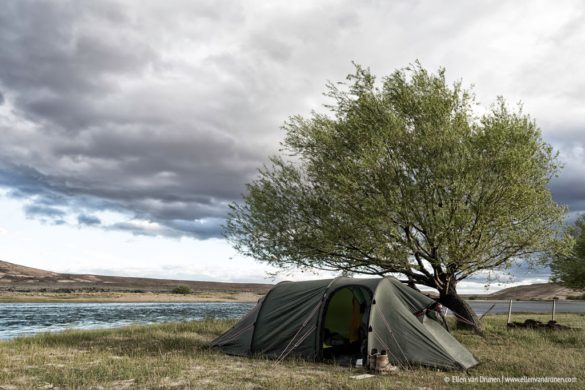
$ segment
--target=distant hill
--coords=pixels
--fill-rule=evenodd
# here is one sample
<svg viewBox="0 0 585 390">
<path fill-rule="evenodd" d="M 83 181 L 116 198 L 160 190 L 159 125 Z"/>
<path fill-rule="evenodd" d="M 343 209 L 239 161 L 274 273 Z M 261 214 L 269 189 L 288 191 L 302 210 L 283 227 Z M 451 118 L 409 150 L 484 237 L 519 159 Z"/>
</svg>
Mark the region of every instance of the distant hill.
<svg viewBox="0 0 585 390">
<path fill-rule="evenodd" d="M 509 299 L 524 300 L 550 300 L 556 298 L 561 299 L 565 299 L 583 296 L 585 292 L 572 289 L 553 283 L 541 283 L 537 284 L 523 285 L 504 289 L 494 293 L 485 295 L 475 296 L 480 299 L 509 300 Z"/>
<path fill-rule="evenodd" d="M 212 292 L 216 291 L 227 292 L 242 292 L 265 293 L 273 286 L 269 284 L 241 283 L 231 283 L 145 278 L 110 276 L 83 274 L 73 274 L 59 273 L 23 266 L 0 260 L 0 291 L 68 291 L 104 291 L 127 292 L 168 292 L 179 285 L 189 286 L 194 291 Z"/>
<path fill-rule="evenodd" d="M 0 260 L 0 291 L 37 292 L 82 291 L 135 292 L 169 292 L 179 285 L 187 285 L 195 292 L 224 292 L 235 293 L 248 292 L 262 294 L 266 293 L 272 286 L 271 284 L 239 283 L 231 283 L 145 278 L 110 276 L 86 274 L 76 274 L 58 273 L 24 266 Z M 552 283 L 540 283 L 513 287 L 502 290 L 495 293 L 482 295 L 465 295 L 469 299 L 482 299 L 505 300 L 509 299 L 526 300 L 549 300 L 554 298 L 563 299 L 583 296 L 585 292 L 571 289 Z"/>
</svg>

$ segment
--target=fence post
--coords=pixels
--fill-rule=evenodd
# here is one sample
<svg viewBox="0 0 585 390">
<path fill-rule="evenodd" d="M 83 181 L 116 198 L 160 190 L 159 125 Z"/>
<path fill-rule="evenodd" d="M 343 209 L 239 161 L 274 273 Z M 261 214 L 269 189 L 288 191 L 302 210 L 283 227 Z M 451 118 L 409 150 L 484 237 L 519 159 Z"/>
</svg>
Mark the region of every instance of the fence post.
<svg viewBox="0 0 585 390">
<path fill-rule="evenodd" d="M 553 299 L 552 312 L 552 321 L 555 321 L 556 302 L 556 299 Z"/>
<path fill-rule="evenodd" d="M 509 302 L 508 318 L 507 322 L 508 324 L 511 323 L 512 304 L 512 299 L 510 299 Z"/>
</svg>

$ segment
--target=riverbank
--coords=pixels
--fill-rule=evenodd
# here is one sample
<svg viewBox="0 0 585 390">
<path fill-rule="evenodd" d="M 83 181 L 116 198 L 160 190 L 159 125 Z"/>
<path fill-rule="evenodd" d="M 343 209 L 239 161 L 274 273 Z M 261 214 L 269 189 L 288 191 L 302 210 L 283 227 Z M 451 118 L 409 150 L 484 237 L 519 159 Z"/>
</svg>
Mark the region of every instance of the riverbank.
<svg viewBox="0 0 585 390">
<path fill-rule="evenodd" d="M 0 294 L 0 303 L 84 303 L 147 303 L 170 302 L 176 303 L 183 302 L 239 302 L 243 303 L 252 302 L 256 302 L 264 293 L 248 292 L 214 291 L 185 294 L 179 294 L 152 292 L 68 292 L 64 293 L 60 292 L 20 292 L 2 291 Z"/>
<path fill-rule="evenodd" d="M 173 303 L 186 302 L 229 302 L 256 303 L 265 293 L 261 291 L 197 291 L 187 294 L 179 294 L 167 292 L 134 292 L 112 291 L 86 291 L 60 292 L 50 291 L 46 292 L 34 291 L 0 291 L 0 303 L 160 303 L 169 302 Z M 495 312 L 501 312 L 501 304 L 506 304 L 508 300 L 487 299 L 482 296 L 473 296 L 467 299 L 473 304 L 480 305 L 484 304 L 490 306 L 494 303 L 500 304 Z M 556 301 L 560 305 L 582 304 L 585 300 L 572 299 Z M 525 305 L 538 304 L 542 302 L 551 302 L 551 300 L 537 299 L 520 301 Z M 524 311 L 531 311 L 529 308 Z"/>
<path fill-rule="evenodd" d="M 232 325 L 235 321 L 213 320 L 90 331 L 68 331 L 0 342 L 0 389 L 38 388 L 269 388 L 284 389 L 327 388 L 356 389 L 387 388 L 426 388 L 441 389 L 453 386 L 453 380 L 466 380 L 465 388 L 501 388 L 501 383 L 471 383 L 486 378 L 541 378 L 545 377 L 576 378 L 577 382 L 571 386 L 580 389 L 585 383 L 585 331 L 545 332 L 518 329 L 507 330 L 505 316 L 487 316 L 485 320 L 486 332 L 484 337 L 462 330 L 454 330 L 454 335 L 480 359 L 481 364 L 467 372 L 444 372 L 425 369 L 404 370 L 391 377 L 378 376 L 361 380 L 350 378 L 363 371 L 344 367 L 299 361 L 286 361 L 276 366 L 272 360 L 231 357 L 208 348 L 207 343 Z M 585 328 L 585 315 L 563 314 L 558 316 L 558 322 Z M 515 388 L 545 388 L 551 385 L 532 383 L 527 385 L 515 384 Z M 548 316 L 530 315 L 533 319 L 547 320 Z"/>
</svg>

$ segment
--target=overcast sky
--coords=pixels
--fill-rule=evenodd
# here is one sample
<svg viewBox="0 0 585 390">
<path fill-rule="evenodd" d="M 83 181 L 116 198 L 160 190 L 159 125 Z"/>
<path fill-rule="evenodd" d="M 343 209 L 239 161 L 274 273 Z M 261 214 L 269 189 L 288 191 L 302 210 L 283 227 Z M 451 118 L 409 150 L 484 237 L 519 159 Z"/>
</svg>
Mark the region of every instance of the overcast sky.
<svg viewBox="0 0 585 390">
<path fill-rule="evenodd" d="M 473 84 L 481 104 L 486 108 L 501 94 L 511 103 L 520 101 L 541 127 L 544 138 L 558 150 L 566 168 L 551 186 L 555 200 L 568 205 L 573 217 L 585 210 L 585 5 L 580 1 L 293 1 L 19 1 L 3 3 L 0 13 L 0 259 L 58 271 L 85 272 L 217 280 L 257 281 L 266 279 L 267 266 L 236 255 L 219 233 L 228 202 L 237 201 L 256 171 L 277 148 L 283 134 L 280 127 L 289 116 L 319 110 L 325 99 L 322 94 L 326 82 L 343 80 L 352 70 L 351 60 L 370 67 L 374 74 L 383 76 L 418 59 L 427 68 L 446 67 L 448 79 Z M 547 270 L 516 270 L 516 282 L 546 281 Z M 475 279 L 463 287 L 469 290 L 478 289 L 484 282 Z M 287 275 L 295 279 L 312 276 Z"/>
</svg>

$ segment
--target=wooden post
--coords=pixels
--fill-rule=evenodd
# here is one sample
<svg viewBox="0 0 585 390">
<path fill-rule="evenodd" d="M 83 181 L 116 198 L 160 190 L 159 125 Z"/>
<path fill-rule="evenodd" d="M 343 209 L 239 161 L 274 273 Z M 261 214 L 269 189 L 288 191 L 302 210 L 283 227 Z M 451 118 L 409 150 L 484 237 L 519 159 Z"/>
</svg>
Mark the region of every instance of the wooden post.
<svg viewBox="0 0 585 390">
<path fill-rule="evenodd" d="M 556 299 L 553 299 L 552 312 L 552 321 L 555 321 L 556 302 Z"/>
<path fill-rule="evenodd" d="M 508 318 L 507 322 L 508 324 L 511 323 L 512 304 L 512 299 L 510 299 L 509 302 Z"/>
</svg>

